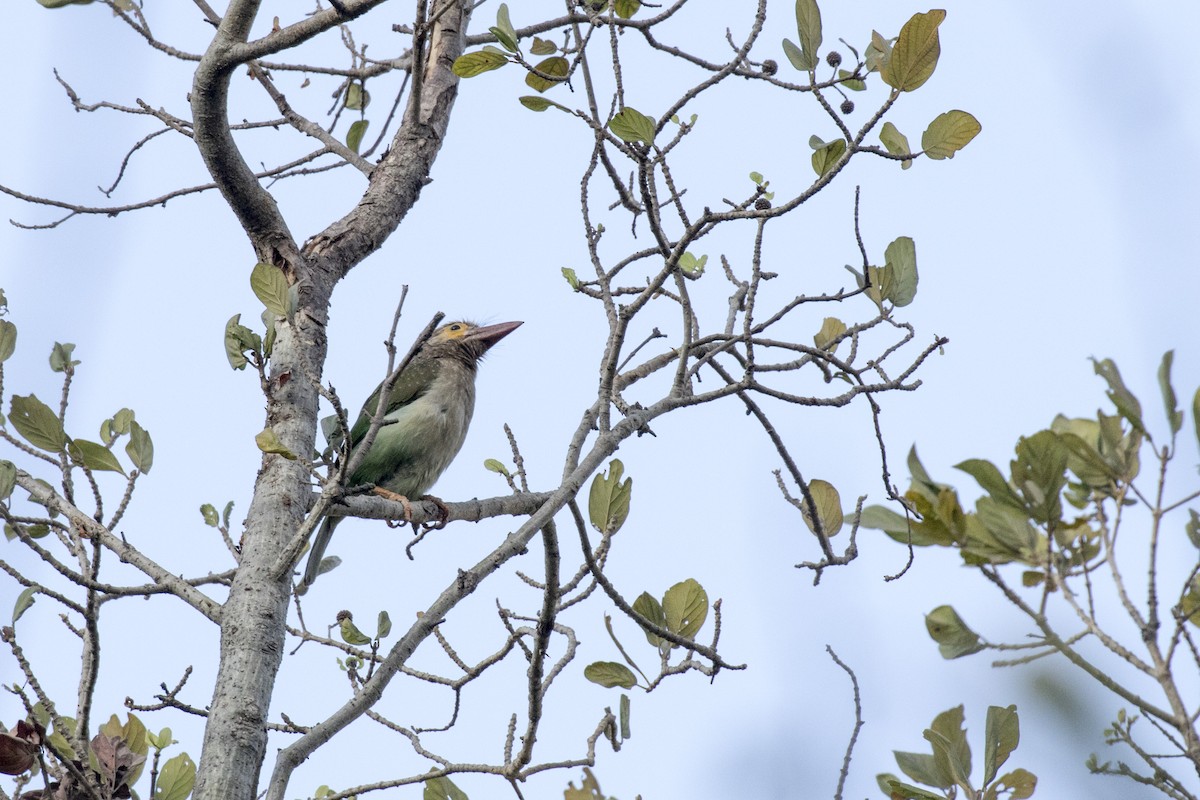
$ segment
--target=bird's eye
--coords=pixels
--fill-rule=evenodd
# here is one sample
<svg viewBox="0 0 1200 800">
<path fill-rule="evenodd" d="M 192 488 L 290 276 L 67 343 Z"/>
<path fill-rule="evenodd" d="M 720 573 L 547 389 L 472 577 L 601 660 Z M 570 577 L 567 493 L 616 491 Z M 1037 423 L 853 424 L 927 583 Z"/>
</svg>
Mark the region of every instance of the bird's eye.
<svg viewBox="0 0 1200 800">
<path fill-rule="evenodd" d="M 459 324 L 453 324 L 449 327 L 451 331 L 458 331 L 462 329 L 462 326 Z"/>
</svg>

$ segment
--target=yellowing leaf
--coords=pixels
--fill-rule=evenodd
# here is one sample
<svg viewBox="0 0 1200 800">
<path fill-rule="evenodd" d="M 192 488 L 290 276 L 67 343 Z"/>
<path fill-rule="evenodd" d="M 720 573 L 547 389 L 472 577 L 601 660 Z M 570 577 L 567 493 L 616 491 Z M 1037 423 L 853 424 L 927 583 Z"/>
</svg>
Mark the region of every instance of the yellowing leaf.
<svg viewBox="0 0 1200 800">
<path fill-rule="evenodd" d="M 453 73 L 461 78 L 471 78 L 488 71 L 497 69 L 508 63 L 508 59 L 499 51 L 487 49 L 464 54 L 456 59 L 452 66 Z"/>
<path fill-rule="evenodd" d="M 934 160 L 952 158 L 956 152 L 966 146 L 981 130 L 981 125 L 970 113 L 958 110 L 952 110 L 942 114 L 933 120 L 922 135 L 922 148 L 926 156 Z"/>
<path fill-rule="evenodd" d="M 897 155 L 905 155 L 913 153 L 907 138 L 891 122 L 887 120 L 882 127 L 880 133 L 880 139 L 890 154 Z M 912 164 L 912 158 L 901 161 L 901 169 L 908 169 Z"/>
<path fill-rule="evenodd" d="M 295 460 L 296 456 L 283 444 L 274 430 L 268 427 L 255 436 L 255 440 L 259 449 L 265 453 L 272 454 L 277 454 L 289 460 Z"/>
<path fill-rule="evenodd" d="M 902 28 L 888 59 L 881 69 L 881 76 L 885 83 L 901 91 L 912 91 L 924 84 L 934 72 L 940 53 L 940 42 L 938 36 L 938 28 L 947 15 L 944 10 L 936 9 L 925 13 L 914 14 Z"/>
<path fill-rule="evenodd" d="M 815 150 L 811 158 L 812 167 L 818 176 L 823 176 L 833 169 L 846 151 L 846 142 L 842 139 L 836 139 Z"/>
<path fill-rule="evenodd" d="M 655 124 L 652 119 L 630 107 L 626 107 L 616 114 L 607 126 L 618 137 L 627 142 L 643 142 L 648 144 L 652 142 L 655 134 Z"/>
<path fill-rule="evenodd" d="M 890 243 L 885 251 L 886 262 L 892 271 L 893 288 L 890 294 L 890 299 L 896 307 L 902 307 L 911 303 L 915 297 L 917 290 L 918 277 L 914 242 L 910 237 L 902 236 Z"/>
<path fill-rule="evenodd" d="M 612 534 L 619 530 L 628 516 L 631 498 L 631 477 L 621 481 L 624 466 L 620 460 L 614 458 L 610 463 L 609 475 L 598 474 L 594 477 L 589 494 L 589 519 L 599 532 Z"/>
<path fill-rule="evenodd" d="M 628 689 L 636 685 L 636 676 L 623 664 L 615 662 L 595 662 L 584 668 L 584 676 L 590 681 L 607 688 L 619 686 Z"/>
<path fill-rule="evenodd" d="M 253 267 L 250 278 L 250 283 L 252 290 L 256 296 L 271 313 L 280 317 L 289 316 L 289 285 L 286 277 L 281 269 L 269 264 L 259 262 Z"/>
<path fill-rule="evenodd" d="M 816 507 L 816 513 L 825 536 L 831 537 L 837 534 L 843 526 L 844 517 L 839 494 L 835 487 L 826 481 L 819 479 L 809 481 L 808 488 Z M 802 501 L 802 515 L 807 526 L 815 533 L 816 529 L 810 508 L 807 501 Z"/>
<path fill-rule="evenodd" d="M 945 605 L 937 607 L 926 616 L 926 628 L 932 639 L 939 644 L 939 652 L 947 660 L 979 652 L 985 646 L 980 639 L 966 624 L 951 606 Z"/>
<path fill-rule="evenodd" d="M 541 93 L 556 85 L 566 78 L 569 71 L 569 63 L 566 58 L 559 56 L 552 56 L 533 66 L 539 74 L 530 71 L 526 76 L 525 82 L 529 87 Z M 542 76 L 550 76 L 550 79 Z"/>
<path fill-rule="evenodd" d="M 667 629 L 687 639 L 694 639 L 705 621 L 709 605 L 707 594 L 698 582 L 689 578 L 670 587 L 664 594 L 662 605 Z"/>
<path fill-rule="evenodd" d="M 557 51 L 557 46 L 552 42 L 535 36 L 530 47 L 530 52 L 535 55 L 548 55 Z"/>
<path fill-rule="evenodd" d="M 630 19 L 640 9 L 641 5 L 640 0 L 614 0 L 614 10 L 619 18 L 624 19 Z"/>
<path fill-rule="evenodd" d="M 832 354 L 836 351 L 839 337 L 847 331 L 846 325 L 839 319 L 835 317 L 825 317 L 821 329 L 813 336 L 814 344 L 818 349 L 826 350 Z"/>
</svg>

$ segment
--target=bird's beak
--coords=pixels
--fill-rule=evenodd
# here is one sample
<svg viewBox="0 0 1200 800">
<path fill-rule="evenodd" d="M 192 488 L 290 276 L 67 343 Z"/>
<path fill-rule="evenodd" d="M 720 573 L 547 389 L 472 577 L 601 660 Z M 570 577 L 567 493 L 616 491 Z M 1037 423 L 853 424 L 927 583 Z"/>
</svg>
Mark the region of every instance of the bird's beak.
<svg viewBox="0 0 1200 800">
<path fill-rule="evenodd" d="M 496 324 L 478 328 L 470 332 L 467 338 L 472 341 L 480 343 L 485 351 L 513 331 L 522 325 L 523 321 L 516 321 Z"/>
</svg>

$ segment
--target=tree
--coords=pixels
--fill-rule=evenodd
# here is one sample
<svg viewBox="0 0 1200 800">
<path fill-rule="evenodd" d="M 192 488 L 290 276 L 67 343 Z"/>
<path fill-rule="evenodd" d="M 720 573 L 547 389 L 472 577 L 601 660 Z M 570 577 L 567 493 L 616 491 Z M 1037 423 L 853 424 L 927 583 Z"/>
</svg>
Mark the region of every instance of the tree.
<svg viewBox="0 0 1200 800">
<path fill-rule="evenodd" d="M 809 477 L 772 419 L 784 409 L 867 404 L 887 494 L 892 493 L 879 419 L 881 395 L 917 388 L 916 371 L 946 340 L 919 336 L 899 315 L 918 290 L 915 243 L 899 235 L 880 253 L 866 246 L 856 203 L 851 224 L 858 266 L 845 273 L 818 265 L 819 279 L 787 275 L 769 260 L 770 236 L 862 155 L 901 163 L 950 158 L 980 130 L 972 115 L 952 109 L 929 122 L 918 150 L 883 116 L 934 73 L 944 11 L 915 14 L 893 38 L 876 34 L 846 54 L 825 48 L 820 13 L 814 2 L 795 3 L 795 39 L 764 44 L 765 1 L 719 51 L 701 54 L 673 40 L 672 23 L 689 10 L 683 1 L 658 10 L 632 2 L 572 6 L 562 15 L 515 23 L 501 4 L 487 33 L 470 34 L 471 3 L 418 4 L 412 23 L 393 27 L 407 44 L 391 58 L 368 56 L 358 31 L 381 1 L 340 2 L 293 22 L 260 20 L 258 3 L 233 0 L 221 15 L 199 0 L 195 6 L 216 31 L 200 53 L 158 40 L 141 6 L 110 0 L 116 19 L 165 56 L 196 63 L 186 114 L 148 103 L 90 105 L 59 77 L 76 110 L 112 109 L 153 119 L 155 127 L 128 150 L 132 158 L 159 135 L 182 135 L 194 144 L 212 180 L 121 206 L 80 205 L 3 188 L 21 200 L 67 212 L 43 224 L 54 228 L 78 215 L 123 213 L 215 188 L 237 218 L 258 262 L 245 273 L 264 310 L 261 327 L 230 318 L 224 340 L 231 366 L 256 371 L 267 407 L 258 443 L 263 460 L 240 537 L 228 505 L 202 510 L 227 543 L 237 568 L 195 577 L 148 557 L 136 534 L 116 530 L 154 457 L 151 436 L 128 408 L 103 421 L 97 442 L 66 417 L 79 363 L 71 344 L 55 344 L 50 367 L 63 376 L 59 408 L 13 388 L 4 436 L 13 451 L 0 481 L 10 535 L 58 573 L 59 588 L 41 584 L 5 560 L 6 573 L 23 588 L 18 613 L 39 596 L 66 607 L 67 633 L 81 641 L 83 667 L 73 715 L 38 685 L 35 666 L 23 656 L 19 620 L 4 637 L 26 685 L 16 689 L 31 718 L 51 730 L 44 770 L 72 797 L 119 791 L 139 776 L 142 758 L 170 743 L 170 732 L 142 736 L 134 719 L 95 729 L 94 690 L 100 668 L 100 611 L 113 600 L 166 593 L 221 629 L 221 649 L 195 782 L 195 797 L 283 797 L 294 768 L 352 721 L 369 714 L 407 740 L 420 761 L 377 782 L 380 787 L 425 782 L 427 792 L 452 794 L 450 775 L 467 772 L 498 774 L 514 787 L 543 770 L 592 764 L 600 738 L 617 748 L 627 735 L 628 706 L 601 715 L 572 758 L 538 759 L 535 749 L 549 690 L 577 658 L 570 617 L 585 599 L 602 597 L 644 632 L 659 662 L 659 672 L 637 670 L 647 691 L 673 675 L 696 671 L 712 677 L 740 666 L 719 653 L 720 607 L 693 578 L 626 600 L 604 570 L 631 504 L 631 488 L 615 450 L 686 409 L 723 401 L 753 418 L 778 452 L 778 488 L 813 533 L 820 555 L 804 565 L 816 574 L 856 557 L 857 502 L 844 549 L 830 541 L 846 523 L 841 497 L 831 483 Z M 321 382 L 326 368 L 326 324 L 337 284 L 387 240 L 417 201 L 449 131 L 460 79 L 501 68 L 522 70 L 532 94 L 518 99 L 527 110 L 567 114 L 580 149 L 584 268 L 563 268 L 565 281 L 607 324 L 594 393 L 564 449 L 560 481 L 531 492 L 517 436 L 512 435 L 513 465 L 491 464 L 509 480 L 511 495 L 447 505 L 450 522 L 516 515 L 524 520 L 503 542 L 442 586 L 427 587 L 423 613 L 384 651 L 392 620 L 380 613 L 372 636 L 341 615 L 341 643 L 307 627 L 291 576 L 310 534 L 325 514 L 402 519 L 399 505 L 346 494 L 339 470 L 347 455 L 317 443 L 321 397 L 337 412 L 348 404 Z M 812 179 L 783 196 L 757 171 L 738 187 L 695 200 L 674 166 L 704 125 L 689 109 L 708 93 L 736 82 L 814 103 L 824 136 L 810 137 Z M 457 705 L 464 685 L 513 659 L 526 666 L 516 685 L 525 702 L 512 716 L 503 759 L 488 765 L 442 753 L 427 744 L 433 733 L 387 718 L 376 705 L 395 677 L 449 687 Z M 315 724 L 298 722 L 298 712 L 268 713 L 289 638 L 341 650 L 350 692 L 342 707 Z M 500 642 L 490 655 L 464 661 L 442 631 L 474 590 L 541 547 L 540 575 L 525 579 L 535 593 L 499 607 Z M 347 165 L 363 174 L 367 188 L 356 204 L 332 211 L 319 231 L 301 242 L 282 209 L 274 186 Z M 632 98 L 636 82 L 653 98 L 656 74 L 627 66 L 634 46 L 672 61 L 689 83 L 654 108 Z M 311 149 L 297 157 L 273 142 L 266 165 L 252 169 L 249 136 L 268 128 L 291 128 Z M 295 99 L 312 74 L 335 87 L 336 109 L 325 127 Z M 639 682 L 631 670 L 597 652 L 584 674 L 600 684 L 630 688 Z M 291 51 L 337 33 L 344 47 L 343 66 L 303 62 Z M 269 98 L 272 113 L 238 122 L 230 98 L 247 87 Z M 449 674 L 414 672 L 412 654 L 436 642 L 454 664 Z M 369 117 L 370 86 L 398 74 L 391 112 Z M 112 555 L 143 573 L 139 584 L 109 582 Z M 288 738 L 263 782 L 269 730 Z M 180 697 L 186 679 L 160 697 L 160 706 L 197 711 Z M 563 572 L 564 545 L 579 538 L 579 567 Z M 626 215 L 621 229 L 599 221 L 608 202 Z M 437 503 L 414 504 L 414 525 L 434 519 Z M 858 111 L 848 92 L 867 91 L 873 112 Z M 2 352 L 13 353 L 17 327 L 6 321 Z M 179 759 L 170 777 L 187 786 L 188 760 Z M 393 325 L 388 372 L 400 362 Z M 577 535 L 558 539 L 563 519 Z M 711 612 L 712 637 L 698 638 Z M 372 144 L 369 121 L 384 129 Z M 575 499 L 588 491 L 587 516 Z M 343 116 L 359 116 L 342 134 Z"/>
<path fill-rule="evenodd" d="M 1193 481 L 1178 496 L 1168 483 L 1168 471 L 1179 452 L 1185 419 L 1171 378 L 1174 351 L 1166 352 L 1157 374 L 1166 426 L 1154 425 L 1112 359 L 1093 360 L 1095 373 L 1105 381 L 1113 412 L 1098 411 L 1094 419 L 1056 416 L 1049 427 L 1018 440 L 1008 476 L 988 460 L 972 458 L 955 465 L 984 491 L 971 512 L 964 509 L 953 486 L 932 479 L 913 450 L 908 461 L 913 479 L 904 503 L 911 517 L 877 505 L 864 511 L 863 526 L 878 528 L 909 546 L 951 548 L 1033 626 L 1024 642 L 990 642 L 975 632 L 950 605 L 937 606 L 926 618 L 927 629 L 944 657 L 952 660 L 988 650 L 1004 655 L 995 666 L 1019 666 L 1058 654 L 1122 703 L 1104 737 L 1109 745 L 1123 745 L 1133 754 L 1132 763 L 1110 761 L 1093 754 L 1086 763 L 1093 773 L 1126 777 L 1178 800 L 1197 798 L 1195 777 L 1200 775 L 1200 735 L 1192 687 L 1200 670 L 1200 653 L 1193 630 L 1200 624 L 1200 564 L 1193 555 L 1200 546 L 1200 513 L 1189 507 L 1200 495 Z M 904 769 L 910 777 L 943 789 L 955 785 L 952 777 Z M 1196 441 L 1200 444 L 1200 387 L 1190 405 Z M 1179 560 L 1169 554 L 1181 551 L 1192 557 Z M 1177 546 L 1185 536 L 1191 547 Z"/>
</svg>

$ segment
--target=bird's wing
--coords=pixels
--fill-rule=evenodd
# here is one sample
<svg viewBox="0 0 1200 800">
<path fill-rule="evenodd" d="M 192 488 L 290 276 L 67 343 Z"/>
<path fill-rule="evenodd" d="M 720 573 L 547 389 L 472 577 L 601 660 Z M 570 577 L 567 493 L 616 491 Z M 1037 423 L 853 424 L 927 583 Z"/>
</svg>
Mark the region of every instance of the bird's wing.
<svg viewBox="0 0 1200 800">
<path fill-rule="evenodd" d="M 402 372 L 395 383 L 388 399 L 385 416 L 414 401 L 427 391 L 437 374 L 438 364 L 432 360 L 414 360 Z M 383 386 L 382 382 L 367 400 L 351 430 L 351 448 L 356 447 L 366 435 L 379 401 L 379 396 Z"/>
</svg>

